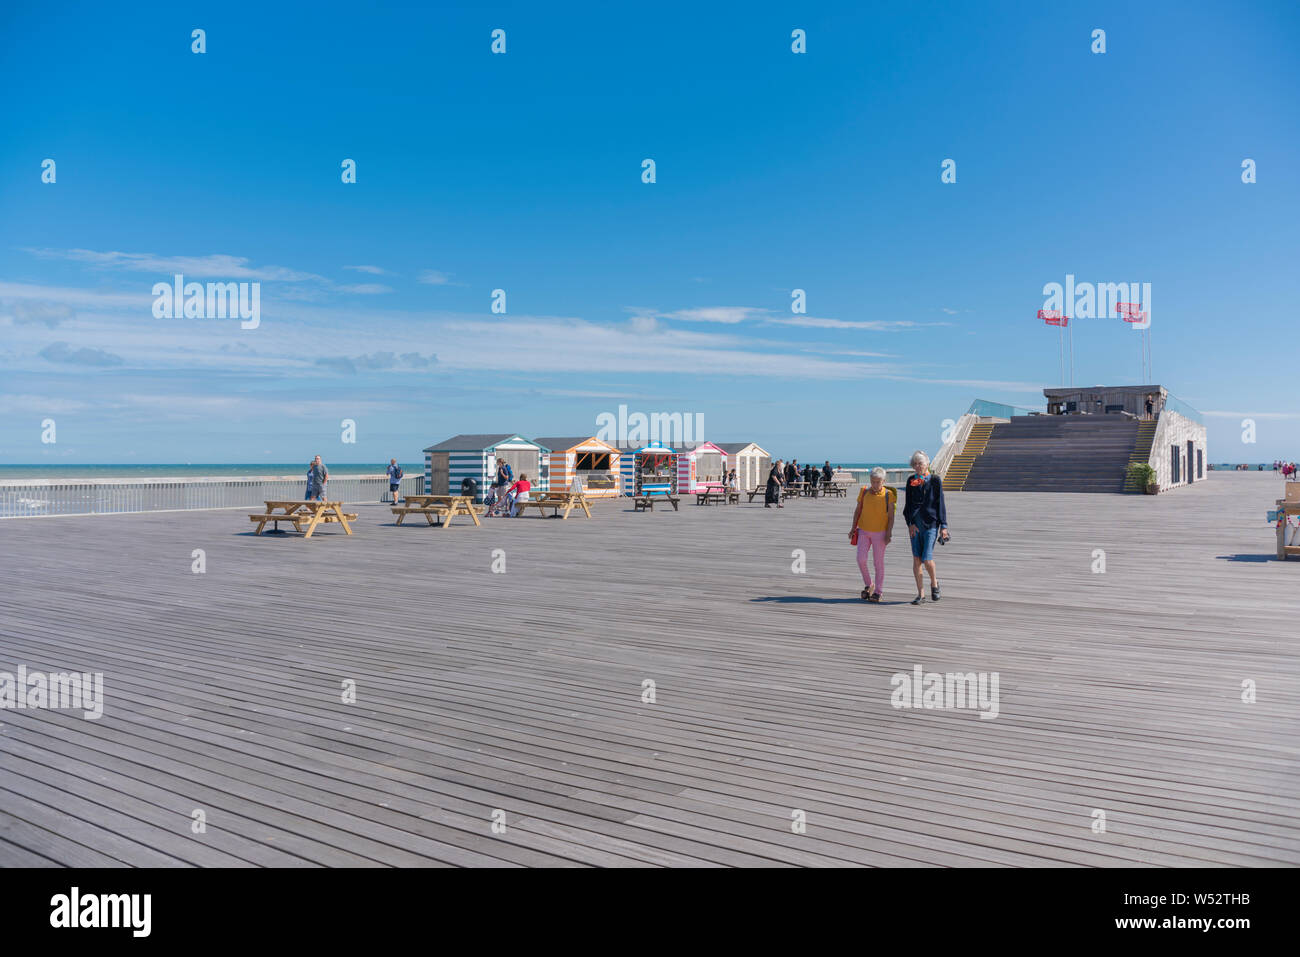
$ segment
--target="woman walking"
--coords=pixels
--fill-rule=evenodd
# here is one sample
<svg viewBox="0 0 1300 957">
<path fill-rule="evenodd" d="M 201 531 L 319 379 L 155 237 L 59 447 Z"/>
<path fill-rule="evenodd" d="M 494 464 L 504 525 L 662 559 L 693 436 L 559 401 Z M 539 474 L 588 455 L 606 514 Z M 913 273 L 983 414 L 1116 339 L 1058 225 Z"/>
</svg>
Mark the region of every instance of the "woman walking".
<svg viewBox="0 0 1300 957">
<path fill-rule="evenodd" d="M 780 500 L 780 496 L 783 474 L 783 465 L 780 459 L 773 463 L 767 479 L 765 494 L 765 508 L 770 508 L 774 503 L 779 508 L 783 507 Z"/>
<path fill-rule="evenodd" d="M 895 490 L 884 485 L 885 470 L 877 466 L 871 470 L 869 487 L 860 489 L 849 536 L 850 542 L 857 546 L 857 560 L 864 583 L 861 598 L 873 603 L 880 603 L 884 572 L 884 549 L 891 542 L 897 496 Z M 869 552 L 874 559 L 875 584 L 873 589 L 868 563 Z"/>
<path fill-rule="evenodd" d="M 913 556 L 913 571 L 918 595 L 911 603 L 916 606 L 924 602 L 922 567 L 929 574 L 932 600 L 937 601 L 941 598 L 933 554 L 936 539 L 948 540 L 945 504 L 941 479 L 930 472 L 928 455 L 918 449 L 911 457 L 910 464 L 915 473 L 908 478 L 903 514 L 908 526 Z"/>
</svg>

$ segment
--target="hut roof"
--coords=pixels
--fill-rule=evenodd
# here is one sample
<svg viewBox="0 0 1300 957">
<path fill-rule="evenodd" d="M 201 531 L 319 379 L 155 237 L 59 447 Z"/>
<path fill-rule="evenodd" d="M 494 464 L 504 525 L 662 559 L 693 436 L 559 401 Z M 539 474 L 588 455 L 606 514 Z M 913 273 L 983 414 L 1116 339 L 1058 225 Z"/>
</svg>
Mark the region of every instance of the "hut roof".
<svg viewBox="0 0 1300 957">
<path fill-rule="evenodd" d="M 766 455 L 766 450 L 756 443 L 752 442 L 724 443 L 713 443 L 730 455 L 751 447 Z"/>
<path fill-rule="evenodd" d="M 533 441 L 551 451 L 562 451 L 588 444 L 597 444 L 617 450 L 611 444 L 592 436 L 583 437 L 554 437 L 538 438 Z"/>
<path fill-rule="evenodd" d="M 511 440 L 518 440 L 526 444 L 535 445 L 539 444 L 528 440 L 517 434 L 460 434 L 442 442 L 425 448 L 424 452 L 483 450 L 497 446 Z"/>
</svg>

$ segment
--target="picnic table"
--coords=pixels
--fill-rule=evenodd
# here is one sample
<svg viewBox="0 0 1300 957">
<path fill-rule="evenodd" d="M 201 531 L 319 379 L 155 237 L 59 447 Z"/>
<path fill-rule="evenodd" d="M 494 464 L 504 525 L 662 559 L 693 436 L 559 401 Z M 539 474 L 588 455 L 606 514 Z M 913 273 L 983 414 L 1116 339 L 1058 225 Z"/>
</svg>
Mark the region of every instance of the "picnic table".
<svg viewBox="0 0 1300 957">
<path fill-rule="evenodd" d="M 634 496 L 634 511 L 652 511 L 656 500 L 665 501 L 671 504 L 675 512 L 679 509 L 679 498 L 665 491 L 660 492 L 649 492 Z"/>
<path fill-rule="evenodd" d="M 721 486 L 707 486 L 696 490 L 697 505 L 739 503 L 739 491 Z"/>
<path fill-rule="evenodd" d="M 275 525 L 274 531 L 279 532 L 278 524 L 283 521 L 292 524 L 295 530 L 301 532 L 306 528 L 305 538 L 310 538 L 319 524 L 339 523 L 347 535 L 351 535 L 349 522 L 357 520 L 357 514 L 342 512 L 342 501 L 329 501 L 265 500 L 265 513 L 249 515 L 250 521 L 259 522 L 254 534 L 261 535 L 269 522 Z"/>
<path fill-rule="evenodd" d="M 546 509 L 553 509 L 552 517 L 567 518 L 574 508 L 580 508 L 587 518 L 591 517 L 588 501 L 584 493 L 573 491 L 555 491 L 551 492 L 543 492 L 522 502 L 516 502 L 516 507 L 522 512 L 528 508 L 535 508 L 544 515 Z"/>
<path fill-rule="evenodd" d="M 401 525 L 408 514 L 423 514 L 429 525 L 447 527 L 452 517 L 458 514 L 468 515 L 476 526 L 481 526 L 478 515 L 486 509 L 475 504 L 471 495 L 431 495 L 419 494 L 404 496 L 405 506 L 394 505 L 391 510 L 397 517 L 396 525 Z M 442 520 L 435 522 L 435 516 Z"/>
<path fill-rule="evenodd" d="M 824 485 L 824 494 L 828 496 L 847 497 L 847 484 L 833 481 Z"/>
<path fill-rule="evenodd" d="M 766 481 L 757 485 L 754 489 L 747 492 L 749 502 L 753 502 L 755 497 L 765 497 L 766 493 Z M 789 498 L 792 492 L 790 487 L 783 485 L 779 485 L 777 490 L 778 492 L 778 501 Z"/>
</svg>

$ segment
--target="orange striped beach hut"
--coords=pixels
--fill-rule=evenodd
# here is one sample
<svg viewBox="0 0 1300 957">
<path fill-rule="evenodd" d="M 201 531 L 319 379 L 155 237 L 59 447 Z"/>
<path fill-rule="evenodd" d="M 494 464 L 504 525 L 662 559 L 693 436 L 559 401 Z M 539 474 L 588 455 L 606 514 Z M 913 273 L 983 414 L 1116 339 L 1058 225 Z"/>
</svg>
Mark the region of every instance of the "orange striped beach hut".
<svg viewBox="0 0 1300 957">
<path fill-rule="evenodd" d="M 549 488 L 554 491 L 569 491 L 577 481 L 582 489 L 589 497 L 617 497 L 621 492 L 620 453 L 616 447 L 594 437 L 548 437 L 535 439 L 536 443 L 550 450 Z"/>
</svg>

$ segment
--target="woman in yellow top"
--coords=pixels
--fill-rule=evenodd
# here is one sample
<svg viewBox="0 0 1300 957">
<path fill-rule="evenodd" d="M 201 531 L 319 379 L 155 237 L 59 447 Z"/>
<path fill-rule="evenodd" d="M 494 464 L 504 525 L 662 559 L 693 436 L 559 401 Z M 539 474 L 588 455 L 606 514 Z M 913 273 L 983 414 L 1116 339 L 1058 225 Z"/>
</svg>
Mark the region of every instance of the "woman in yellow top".
<svg viewBox="0 0 1300 957">
<path fill-rule="evenodd" d="M 849 534 L 850 543 L 857 545 L 857 560 L 865 586 L 861 594 L 862 599 L 875 603 L 880 601 L 884 572 L 884 550 L 891 540 L 897 496 L 895 489 L 884 486 L 885 471 L 877 466 L 870 472 L 870 486 L 860 489 L 853 518 L 853 527 Z M 869 551 L 874 559 L 875 587 L 873 592 L 868 563 Z"/>
</svg>

